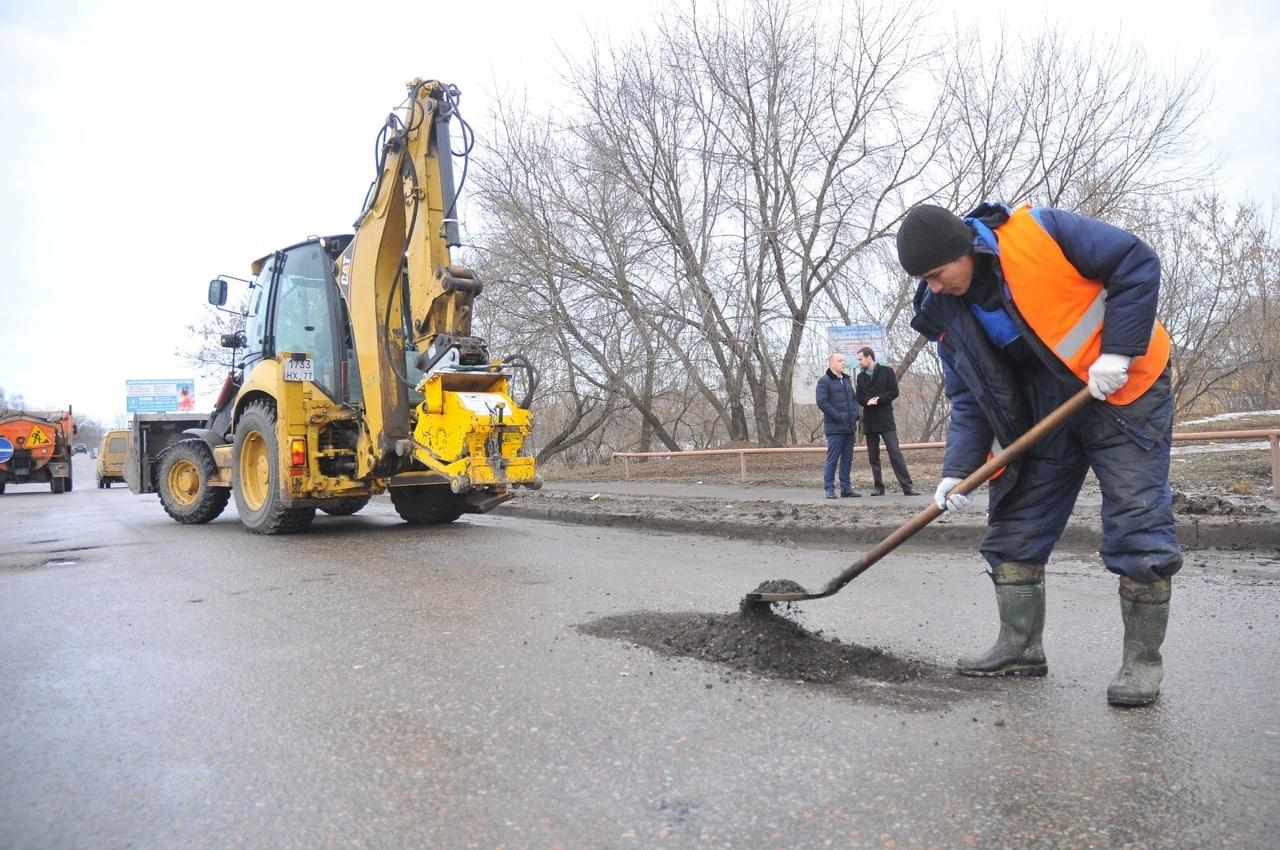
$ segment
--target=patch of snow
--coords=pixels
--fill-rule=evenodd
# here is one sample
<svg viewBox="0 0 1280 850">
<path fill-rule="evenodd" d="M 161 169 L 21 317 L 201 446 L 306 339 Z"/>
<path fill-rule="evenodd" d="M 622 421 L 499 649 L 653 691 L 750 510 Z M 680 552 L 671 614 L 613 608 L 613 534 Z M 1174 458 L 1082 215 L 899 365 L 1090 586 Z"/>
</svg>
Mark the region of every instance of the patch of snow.
<svg viewBox="0 0 1280 850">
<path fill-rule="evenodd" d="M 1263 438 L 1259 438 L 1259 442 L 1243 442 L 1221 443 L 1189 445 L 1175 445 L 1170 452 L 1174 456 L 1185 455 L 1193 455 L 1225 452 L 1254 450 L 1263 451 L 1269 451 L 1269 443 Z"/>
<path fill-rule="evenodd" d="M 1267 410 L 1265 411 L 1245 411 L 1226 413 L 1194 420 L 1178 423 L 1177 428 L 1185 427 L 1183 426 L 1206 424 L 1234 419 L 1256 416 L 1280 416 L 1280 410 Z"/>
</svg>

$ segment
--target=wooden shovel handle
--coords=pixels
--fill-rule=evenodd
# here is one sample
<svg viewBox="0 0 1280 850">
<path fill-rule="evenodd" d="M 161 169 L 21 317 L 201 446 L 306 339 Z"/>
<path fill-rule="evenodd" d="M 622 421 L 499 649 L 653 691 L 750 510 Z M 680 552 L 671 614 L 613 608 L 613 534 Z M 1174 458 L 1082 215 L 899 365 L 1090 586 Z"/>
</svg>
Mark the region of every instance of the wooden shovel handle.
<svg viewBox="0 0 1280 850">
<path fill-rule="evenodd" d="M 951 490 L 952 494 L 967 494 L 976 489 L 1042 439 L 1062 425 L 1091 401 L 1092 397 L 1087 387 L 1081 390 L 968 476 Z M 941 515 L 943 512 L 932 499 L 928 507 L 897 529 L 847 569 L 829 582 L 824 589 L 824 596 L 833 594 Z"/>
</svg>

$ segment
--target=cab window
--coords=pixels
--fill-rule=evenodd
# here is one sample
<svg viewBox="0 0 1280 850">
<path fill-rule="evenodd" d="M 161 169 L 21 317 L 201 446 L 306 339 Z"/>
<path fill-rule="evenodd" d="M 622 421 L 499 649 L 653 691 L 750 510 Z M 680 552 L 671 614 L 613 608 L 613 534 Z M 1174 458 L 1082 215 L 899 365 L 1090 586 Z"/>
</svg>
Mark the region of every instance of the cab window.
<svg viewBox="0 0 1280 850">
<path fill-rule="evenodd" d="M 307 353 L 313 361 L 315 382 L 331 394 L 337 385 L 335 345 L 336 337 L 332 313 L 336 285 L 332 276 L 331 261 L 319 244 L 311 243 L 291 250 L 285 256 L 284 265 L 277 280 L 274 310 L 274 353 Z"/>
<path fill-rule="evenodd" d="M 263 268 L 255 280 L 253 292 L 245 328 L 248 352 L 255 354 L 262 354 L 267 325 L 267 295 L 275 259 L 269 258 L 264 264 Z"/>
</svg>

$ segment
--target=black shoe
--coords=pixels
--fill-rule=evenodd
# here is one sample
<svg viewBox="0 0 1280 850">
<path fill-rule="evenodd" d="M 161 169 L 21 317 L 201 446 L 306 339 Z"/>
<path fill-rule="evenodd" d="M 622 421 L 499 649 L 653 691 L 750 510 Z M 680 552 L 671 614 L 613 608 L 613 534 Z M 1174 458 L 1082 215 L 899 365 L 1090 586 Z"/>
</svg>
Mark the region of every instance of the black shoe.
<svg viewBox="0 0 1280 850">
<path fill-rule="evenodd" d="M 904 486 L 903 491 L 904 495 L 909 496 L 918 496 L 923 494 L 914 488 L 913 486 L 909 485 L 905 487 Z"/>
<path fill-rule="evenodd" d="M 838 498 L 834 489 L 830 489 L 826 491 L 826 498 L 833 499 Z"/>
<path fill-rule="evenodd" d="M 840 494 L 841 497 L 861 497 L 862 495 L 860 491 L 854 490 L 850 490 L 846 491 L 842 491 Z"/>
<path fill-rule="evenodd" d="M 869 494 L 872 496 L 883 496 L 885 493 L 885 488 L 881 485 L 876 485 Z"/>
</svg>

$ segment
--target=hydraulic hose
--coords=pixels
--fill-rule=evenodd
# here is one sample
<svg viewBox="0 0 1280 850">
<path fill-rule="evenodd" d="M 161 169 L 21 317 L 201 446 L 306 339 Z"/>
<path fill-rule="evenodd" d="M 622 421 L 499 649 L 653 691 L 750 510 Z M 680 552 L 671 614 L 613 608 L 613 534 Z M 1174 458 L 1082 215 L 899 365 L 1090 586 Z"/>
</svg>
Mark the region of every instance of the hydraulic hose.
<svg viewBox="0 0 1280 850">
<path fill-rule="evenodd" d="M 532 401 L 533 396 L 538 385 L 540 377 L 536 369 L 524 354 L 514 353 L 504 357 L 501 365 L 513 364 L 524 369 L 527 375 L 527 388 L 525 394 L 518 404 L 522 409 L 528 409 Z"/>
</svg>

